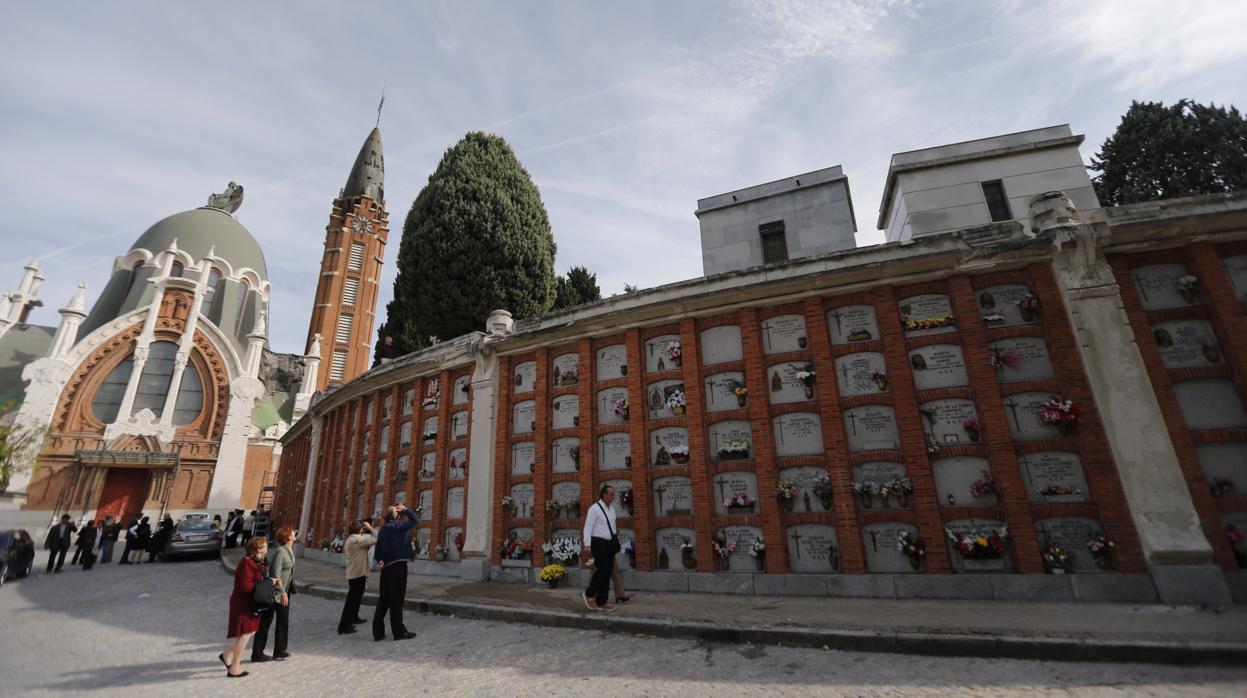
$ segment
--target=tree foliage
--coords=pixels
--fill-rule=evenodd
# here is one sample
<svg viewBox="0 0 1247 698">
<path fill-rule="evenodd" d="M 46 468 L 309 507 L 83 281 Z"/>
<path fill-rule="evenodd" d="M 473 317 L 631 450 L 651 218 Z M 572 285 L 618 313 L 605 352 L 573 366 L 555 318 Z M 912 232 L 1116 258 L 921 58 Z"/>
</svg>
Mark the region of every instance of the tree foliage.
<svg viewBox="0 0 1247 698">
<path fill-rule="evenodd" d="M 1161 102 L 1133 102 L 1113 135 L 1105 140 L 1089 169 L 1097 173 L 1094 182 L 1101 205 L 1114 205 L 1203 194 L 1228 192 L 1247 188 L 1247 122 L 1237 109 L 1198 104 L 1185 98 L 1167 107 Z"/>
<path fill-rule="evenodd" d="M 547 214 L 538 190 L 508 144 L 499 136 L 472 131 L 447 151 L 414 202 L 406 218 L 398 255 L 398 269 L 393 299 L 387 306 L 387 321 L 378 328 L 379 348 L 387 335 L 392 336 L 399 355 L 429 346 L 435 338 L 448 339 L 482 328 L 490 311 L 504 308 L 520 319 L 548 312 L 555 300 L 554 243 Z"/>
<path fill-rule="evenodd" d="M 561 310 L 601 299 L 601 291 L 596 280 L 596 274 L 591 273 L 585 266 L 572 266 L 565 276 L 561 275 L 556 278 L 556 298 L 552 309 Z"/>
<path fill-rule="evenodd" d="M 13 475 L 28 471 L 33 461 L 33 450 L 49 434 L 49 429 L 23 428 L 12 424 L 12 426 L 0 426 L 0 493 L 6 491 Z M 6 414 L 19 406 L 16 401 L 10 401 L 0 406 L 0 415 Z"/>
</svg>

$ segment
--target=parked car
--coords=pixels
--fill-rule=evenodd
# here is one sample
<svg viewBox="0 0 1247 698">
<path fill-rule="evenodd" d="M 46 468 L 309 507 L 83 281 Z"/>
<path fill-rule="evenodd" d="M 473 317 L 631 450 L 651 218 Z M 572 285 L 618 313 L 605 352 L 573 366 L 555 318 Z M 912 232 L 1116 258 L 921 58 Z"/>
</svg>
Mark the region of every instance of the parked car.
<svg viewBox="0 0 1247 698">
<path fill-rule="evenodd" d="M 224 539 L 223 532 L 214 528 L 211 521 L 201 520 L 183 520 L 175 525 L 174 530 L 161 554 L 163 560 L 183 555 L 204 554 L 219 555 Z"/>
<path fill-rule="evenodd" d="M 34 542 L 27 530 L 0 530 L 0 586 L 10 577 L 24 578 L 31 574 L 35 552 Z"/>
</svg>

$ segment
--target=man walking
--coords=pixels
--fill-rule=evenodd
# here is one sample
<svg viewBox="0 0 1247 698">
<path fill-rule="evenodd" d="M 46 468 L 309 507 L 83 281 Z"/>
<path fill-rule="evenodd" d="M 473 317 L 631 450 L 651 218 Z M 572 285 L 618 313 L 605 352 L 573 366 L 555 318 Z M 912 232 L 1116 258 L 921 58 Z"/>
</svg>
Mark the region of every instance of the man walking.
<svg viewBox="0 0 1247 698">
<path fill-rule="evenodd" d="M 248 541 L 255 533 L 256 511 L 252 510 L 249 515 L 244 517 L 241 530 L 242 540 L 242 544 L 244 548 Z"/>
<path fill-rule="evenodd" d="M 403 611 L 408 575 L 407 564 L 412 558 L 412 546 L 408 536 L 418 519 L 416 511 L 394 504 L 386 510 L 384 517 L 385 524 L 379 529 L 374 557 L 380 566 L 379 596 L 372 623 L 374 641 L 385 640 L 385 615 L 389 613 L 391 630 L 395 641 L 414 638 L 415 634 L 407 630 L 403 622 Z M 398 521 L 400 514 L 406 517 L 406 521 Z"/>
<path fill-rule="evenodd" d="M 114 522 L 113 516 L 107 516 L 104 522 L 100 529 L 100 560 L 101 564 L 111 562 L 113 548 L 118 538 L 120 530 L 120 525 Z"/>
<path fill-rule="evenodd" d="M 45 548 L 50 552 L 46 573 L 61 572 L 66 554 L 71 545 L 73 533 L 77 531 L 77 526 L 70 521 L 70 516 L 66 514 L 60 518 L 60 523 L 53 526 L 49 531 L 45 540 Z"/>
<path fill-rule="evenodd" d="M 88 520 L 83 528 L 78 532 L 75 552 L 71 561 L 71 565 L 78 565 L 84 556 L 89 555 L 93 552 L 98 530 L 96 529 L 92 520 Z"/>
<path fill-rule="evenodd" d="M 238 538 L 242 530 L 242 510 L 235 510 L 231 512 L 231 517 L 226 525 L 226 531 L 225 548 L 235 548 L 238 543 Z"/>
<path fill-rule="evenodd" d="M 615 496 L 614 487 L 606 483 L 600 490 L 600 499 L 589 510 L 586 516 L 582 537 L 584 549 L 582 557 L 592 556 L 594 563 L 594 570 L 589 584 L 584 593 L 584 602 L 590 610 L 614 611 L 615 607 L 608 602 L 610 585 L 616 553 L 620 552 L 620 543 L 617 535 L 616 516 L 612 506 Z"/>
</svg>

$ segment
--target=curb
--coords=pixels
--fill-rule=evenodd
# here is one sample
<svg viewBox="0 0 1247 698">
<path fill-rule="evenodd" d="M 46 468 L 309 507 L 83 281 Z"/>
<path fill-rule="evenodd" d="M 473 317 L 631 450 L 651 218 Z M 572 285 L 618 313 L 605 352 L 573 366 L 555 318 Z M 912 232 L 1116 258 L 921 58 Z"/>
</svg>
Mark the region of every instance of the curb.
<svg viewBox="0 0 1247 698">
<path fill-rule="evenodd" d="M 849 651 L 948 656 L 994 657 L 1031 660 L 1219 665 L 1242 666 L 1247 663 L 1247 643 L 1177 642 L 1060 637 L 1046 637 L 905 631 L 891 633 L 865 630 L 804 628 L 778 628 L 639 617 L 590 615 L 576 612 L 509 606 L 467 601 L 408 598 L 404 608 L 418 612 L 474 619 L 650 636 L 669 639 L 689 639 L 721 643 L 773 645 Z M 300 586 L 300 592 L 332 600 L 345 599 L 345 589 L 308 584 Z M 375 593 L 364 594 L 363 605 L 375 606 L 378 597 Z M 234 568 L 223 556 L 219 561 L 226 572 L 232 574 Z"/>
</svg>

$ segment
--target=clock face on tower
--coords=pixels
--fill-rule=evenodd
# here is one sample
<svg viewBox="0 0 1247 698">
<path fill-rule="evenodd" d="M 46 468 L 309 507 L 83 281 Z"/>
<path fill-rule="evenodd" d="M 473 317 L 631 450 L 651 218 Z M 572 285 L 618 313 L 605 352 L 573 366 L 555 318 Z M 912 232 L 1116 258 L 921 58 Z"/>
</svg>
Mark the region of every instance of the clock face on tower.
<svg viewBox="0 0 1247 698">
<path fill-rule="evenodd" d="M 354 215 L 352 222 L 352 228 L 357 234 L 372 233 L 373 225 L 372 221 L 365 217 L 358 215 Z"/>
</svg>

